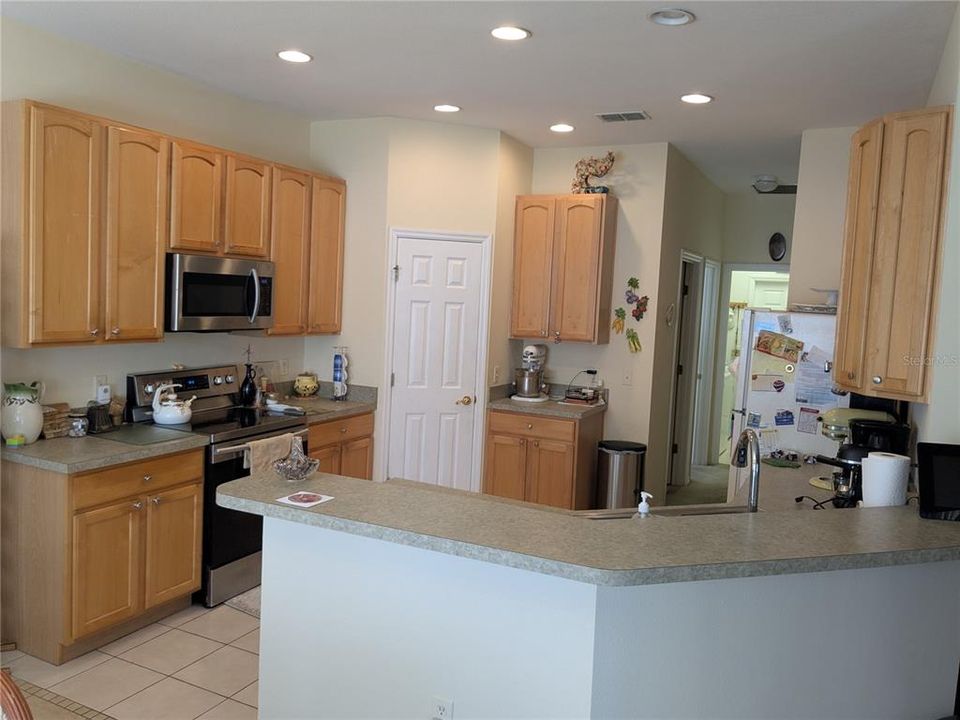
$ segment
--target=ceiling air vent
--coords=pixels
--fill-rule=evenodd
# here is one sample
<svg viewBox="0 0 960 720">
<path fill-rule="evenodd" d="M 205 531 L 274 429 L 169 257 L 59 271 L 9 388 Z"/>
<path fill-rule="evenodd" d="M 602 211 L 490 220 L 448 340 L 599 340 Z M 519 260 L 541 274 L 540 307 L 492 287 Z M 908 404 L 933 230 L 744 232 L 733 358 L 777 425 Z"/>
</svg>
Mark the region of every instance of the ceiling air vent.
<svg viewBox="0 0 960 720">
<path fill-rule="evenodd" d="M 624 112 L 620 112 L 600 113 L 595 116 L 605 122 L 628 122 L 646 120 L 650 119 L 650 114 L 645 111 L 628 111 Z"/>
</svg>

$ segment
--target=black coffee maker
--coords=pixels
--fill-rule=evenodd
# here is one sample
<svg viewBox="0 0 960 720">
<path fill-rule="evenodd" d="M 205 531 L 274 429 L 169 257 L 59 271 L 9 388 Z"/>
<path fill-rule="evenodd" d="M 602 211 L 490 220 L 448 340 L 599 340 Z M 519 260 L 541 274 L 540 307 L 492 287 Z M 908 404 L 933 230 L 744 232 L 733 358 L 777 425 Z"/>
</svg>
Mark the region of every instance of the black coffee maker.
<svg viewBox="0 0 960 720">
<path fill-rule="evenodd" d="M 911 429 L 909 425 L 890 420 L 854 418 L 849 421 L 848 428 L 847 442 L 842 443 L 835 458 L 817 455 L 819 462 L 840 468 L 833 476 L 835 496 L 832 503 L 838 508 L 855 507 L 862 498 L 862 461 L 872 452 L 888 452 L 903 455 L 907 454 Z"/>
</svg>

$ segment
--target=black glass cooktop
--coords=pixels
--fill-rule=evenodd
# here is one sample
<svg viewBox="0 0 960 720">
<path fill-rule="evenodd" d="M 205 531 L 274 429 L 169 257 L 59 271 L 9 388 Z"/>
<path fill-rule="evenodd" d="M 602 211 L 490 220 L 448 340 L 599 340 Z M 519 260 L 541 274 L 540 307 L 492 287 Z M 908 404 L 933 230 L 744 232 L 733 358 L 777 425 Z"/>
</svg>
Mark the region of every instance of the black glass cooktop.
<svg viewBox="0 0 960 720">
<path fill-rule="evenodd" d="M 269 413 L 255 408 L 230 407 L 214 409 L 194 411 L 190 423 L 166 427 L 210 436 L 211 442 L 218 442 L 249 437 L 289 428 L 305 427 L 304 417 Z"/>
</svg>

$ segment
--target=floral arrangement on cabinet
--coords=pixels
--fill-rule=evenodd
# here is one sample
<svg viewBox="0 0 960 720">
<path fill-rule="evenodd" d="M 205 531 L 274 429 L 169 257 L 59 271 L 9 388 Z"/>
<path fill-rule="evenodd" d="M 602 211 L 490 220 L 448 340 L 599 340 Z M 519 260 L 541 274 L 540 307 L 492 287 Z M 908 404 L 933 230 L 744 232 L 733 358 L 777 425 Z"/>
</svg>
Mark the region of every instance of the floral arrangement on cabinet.
<svg viewBox="0 0 960 720">
<path fill-rule="evenodd" d="M 615 158 L 613 151 L 609 151 L 604 157 L 586 157 L 579 160 L 575 167 L 575 178 L 571 186 L 572 194 L 595 193 L 607 193 L 609 188 L 605 186 L 591 186 L 589 182 L 590 177 L 602 178 L 608 173 L 614 164 Z"/>
</svg>

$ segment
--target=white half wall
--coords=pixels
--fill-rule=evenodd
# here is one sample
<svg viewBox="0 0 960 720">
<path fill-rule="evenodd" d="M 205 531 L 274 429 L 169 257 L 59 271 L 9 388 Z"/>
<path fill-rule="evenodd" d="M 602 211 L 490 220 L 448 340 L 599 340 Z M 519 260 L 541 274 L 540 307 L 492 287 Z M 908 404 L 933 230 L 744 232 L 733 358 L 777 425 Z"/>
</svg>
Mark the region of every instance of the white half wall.
<svg viewBox="0 0 960 720">
<path fill-rule="evenodd" d="M 435 695 L 453 701 L 455 720 L 502 718 L 586 718 L 590 716 L 596 590 L 594 586 L 430 551 L 270 518 L 265 519 L 260 663 L 259 714 L 265 720 L 302 720 L 308 707 L 310 717 L 367 720 L 371 718 L 430 718 L 430 700 Z"/>
</svg>

